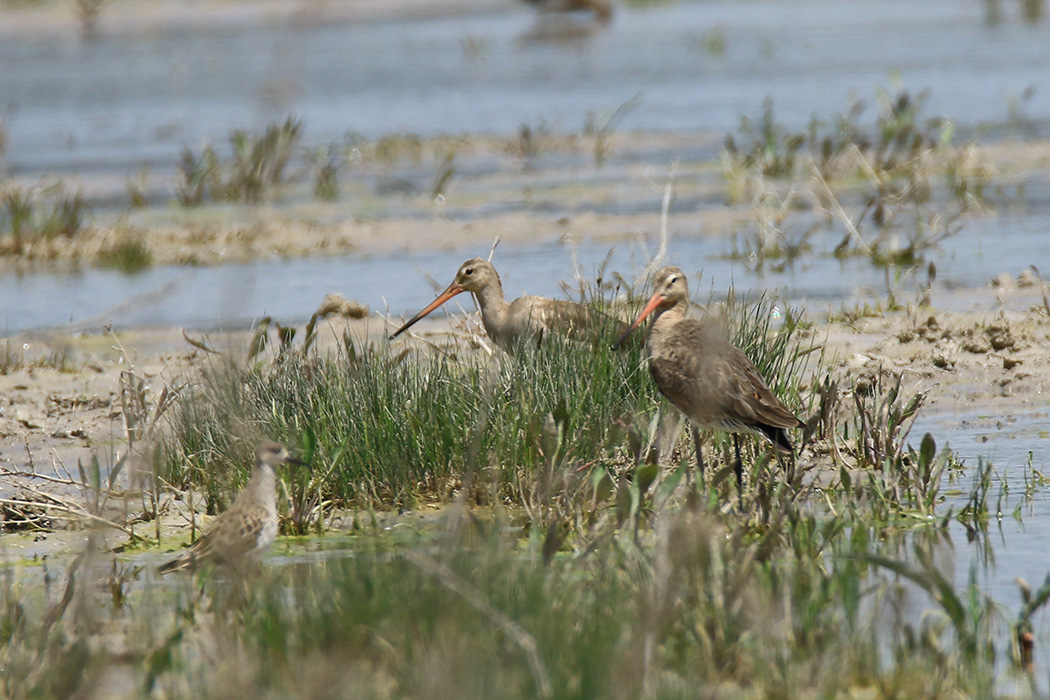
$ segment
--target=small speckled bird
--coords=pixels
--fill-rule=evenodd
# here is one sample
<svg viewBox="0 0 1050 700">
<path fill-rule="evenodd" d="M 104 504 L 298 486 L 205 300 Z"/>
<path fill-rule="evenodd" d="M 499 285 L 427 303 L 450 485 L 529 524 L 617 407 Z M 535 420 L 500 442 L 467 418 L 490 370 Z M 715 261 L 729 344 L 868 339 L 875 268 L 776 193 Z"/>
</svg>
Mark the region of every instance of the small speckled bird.
<svg viewBox="0 0 1050 700">
<path fill-rule="evenodd" d="M 215 519 L 197 542 L 178 557 L 160 566 L 158 570 L 161 574 L 205 564 L 220 564 L 236 567 L 257 563 L 275 540 L 278 528 L 278 517 L 276 503 L 276 467 L 283 463 L 302 463 L 290 457 L 286 448 L 279 443 L 266 441 L 256 449 L 256 463 L 250 479 L 229 508 Z"/>
<path fill-rule="evenodd" d="M 547 333 L 553 331 L 571 335 L 581 332 L 595 335 L 603 323 L 615 323 L 619 332 L 626 328 L 626 324 L 608 319 L 584 304 L 529 295 L 521 297 L 510 303 L 506 302 L 500 278 L 493 265 L 485 260 L 477 258 L 464 262 L 460 267 L 453 282 L 429 305 L 414 316 L 389 337 L 393 339 L 454 296 L 464 292 L 473 293 L 481 312 L 482 323 L 491 340 L 504 351 L 511 353 L 523 338 L 541 339 Z"/>
<path fill-rule="evenodd" d="M 738 484 L 742 488 L 742 467 L 737 433 L 752 433 L 767 437 L 780 452 L 791 452 L 792 448 L 786 429 L 804 427 L 804 423 L 791 413 L 771 391 L 750 359 L 715 330 L 696 320 L 686 318 L 689 297 L 686 277 L 678 267 L 665 267 L 656 274 L 653 294 L 635 322 L 619 340 L 615 348 L 648 316 L 655 312 L 648 336 L 650 372 L 660 392 L 698 427 L 719 429 L 732 433 L 737 457 L 735 468 Z M 702 469 L 703 462 L 697 444 L 697 459 Z"/>
</svg>

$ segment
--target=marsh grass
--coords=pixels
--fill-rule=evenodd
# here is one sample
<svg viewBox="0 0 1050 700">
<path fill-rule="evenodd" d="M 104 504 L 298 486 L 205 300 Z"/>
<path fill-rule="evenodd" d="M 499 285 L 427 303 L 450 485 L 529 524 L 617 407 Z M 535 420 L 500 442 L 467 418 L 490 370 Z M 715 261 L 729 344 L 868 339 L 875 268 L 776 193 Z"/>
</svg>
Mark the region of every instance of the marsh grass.
<svg viewBox="0 0 1050 700">
<path fill-rule="evenodd" d="M 98 264 L 104 267 L 112 267 L 129 274 L 139 272 L 153 265 L 153 257 L 145 238 L 146 234 L 144 230 L 126 226 L 119 226 L 116 231 L 116 239 L 111 245 L 100 252 L 98 258 Z"/>
<path fill-rule="evenodd" d="M 454 355 L 440 352 L 396 352 L 387 345 L 361 345 L 348 336 L 338 352 L 313 354 L 287 353 L 272 363 L 244 366 L 226 357 L 204 371 L 195 397 L 184 402 L 174 426 L 174 465 L 191 456 L 231 454 L 230 435 L 244 435 L 246 425 L 294 443 L 307 433 L 317 436 L 316 459 L 333 467 L 329 494 L 345 503 L 414 506 L 421 500 L 446 500 L 460 485 L 460 476 L 470 467 L 471 454 L 477 455 L 479 470 L 475 483 L 480 490 L 474 497 L 499 499 L 528 491 L 535 465 L 541 461 L 539 438 L 547 414 L 565 406 L 568 429 L 565 450 L 582 458 L 599 453 L 611 426 L 634 411 L 640 398 L 652 400 L 653 390 L 634 357 L 612 352 L 604 342 L 585 347 L 553 338 L 538 348 L 523 348 L 516 361 L 506 357 L 489 358 L 479 354 Z M 185 474 L 178 484 L 193 478 L 194 470 Z"/>
<path fill-rule="evenodd" d="M 638 94 L 621 104 L 616 109 L 599 112 L 589 112 L 586 121 L 583 132 L 586 137 L 593 137 L 593 155 L 595 167 L 602 167 L 611 152 L 611 138 L 620 121 L 637 108 L 642 102 L 641 94 Z"/>
<path fill-rule="evenodd" d="M 1007 619 L 972 579 L 954 584 L 942 485 L 953 458 L 926 435 L 916 450 L 907 444 L 909 427 L 923 400 L 896 377 L 883 375 L 841 388 L 826 373 L 818 346 L 796 312 L 770 296 L 745 304 L 731 295 L 721 315 L 727 331 L 795 412 L 813 416 L 804 432 L 829 443 L 833 468 L 816 475 L 785 474 L 764 450 L 755 455 L 753 486 L 738 500 L 730 479 L 691 478 L 681 445 L 658 465 L 647 463 L 647 445 L 663 420 L 639 336 L 627 351 L 611 352 L 612 327 L 596 342 L 553 337 L 493 356 L 465 344 L 420 349 L 365 343 L 348 334 L 334 351 L 305 347 L 290 332 L 249 352 L 218 354 L 168 410 L 166 480 L 204 493 L 209 511 L 221 511 L 246 477 L 251 446 L 263 436 L 287 441 L 312 466 L 282 474 L 286 533 L 315 532 L 334 505 L 374 508 L 442 502 L 447 508 L 427 526 L 410 517 L 391 527 L 361 516 L 339 557 L 275 558 L 247 581 L 207 573 L 158 586 L 115 565 L 101 588 L 73 583 L 41 602 L 28 587 L 0 586 L 0 663 L 21 673 L 4 677 L 10 698 L 89 694 L 117 678 L 143 696 L 550 698 L 835 697 L 990 697 L 1030 659 L 1032 619 L 1050 598 L 1050 583 L 1024 597 L 1016 616 Z M 988 523 L 995 472 L 973 483 L 965 518 L 977 529 Z M 93 618 L 76 618 L 64 590 L 86 610 L 109 610 L 127 649 Z M 616 283 L 599 281 L 595 291 L 582 281 L 578 293 L 604 311 Z M 44 678 L 40 668 L 75 662 L 84 672 Z"/>
<path fill-rule="evenodd" d="M 0 663 L 20 673 L 5 675 L 7 697 L 101 692 L 115 677 L 144 696 L 220 698 L 248 694 L 268 697 L 687 698 L 710 693 L 735 697 L 992 697 L 1031 660 L 1033 617 L 1050 599 L 1050 583 L 1025 595 L 1015 617 L 1006 617 L 974 580 L 953 584 L 940 475 L 947 459 L 927 435 L 917 451 L 903 445 L 915 401 L 897 381 L 881 379 L 862 390 L 862 416 L 832 419 L 839 387 L 829 382 L 813 394 L 847 458 L 865 454 L 869 442 L 880 445 L 882 463 L 843 471 L 829 482 L 780 477 L 768 458 L 756 460 L 757 487 L 738 508 L 709 480 L 686 480 L 687 459 L 650 469 L 629 439 L 631 424 L 651 422 L 658 402 L 637 344 L 628 353 L 561 338 L 519 348 L 514 357 L 457 349 L 396 352 L 386 344 L 366 345 L 348 338 L 329 354 L 274 343 L 249 361 L 244 353 L 220 355 L 171 411 L 171 476 L 199 484 L 213 479 L 217 498 L 235 492 L 250 446 L 258 436 L 291 437 L 313 469 L 285 476 L 300 524 L 313 522 L 326 497 L 364 505 L 445 500 L 452 505 L 429 526 L 385 526 L 364 517 L 339 557 L 280 559 L 245 581 L 210 575 L 176 580 L 174 594 L 116 564 L 100 586 L 81 586 L 71 577 L 43 602 L 30 587 L 0 586 Z M 818 359 L 794 314 L 764 300 L 727 304 L 727 328 L 764 371 L 782 380 L 788 405 L 808 399 L 790 385 Z M 975 481 L 969 500 L 987 504 L 993 476 Z M 83 673 L 45 676 L 41 668 L 75 663 Z M 110 611 L 109 627 L 74 610 Z M 968 514 L 979 524 L 990 517 L 986 506 Z"/>
<path fill-rule="evenodd" d="M 832 117 L 830 125 L 814 117 L 804 130 L 792 131 L 776 121 L 772 99 L 765 99 L 761 114 L 756 118 L 742 117 L 737 133 L 726 135 L 725 150 L 733 158 L 739 160 L 746 169 L 756 169 L 767 177 L 785 177 L 795 175 L 808 156 L 816 163 L 823 177 L 832 179 L 851 173 L 856 166 L 852 161 L 853 154 L 859 152 L 867 158 L 876 172 L 904 176 L 910 174 L 923 153 L 950 146 L 953 131 L 950 122 L 941 117 L 925 117 L 923 113 L 930 92 L 925 90 L 913 96 L 905 89 L 893 94 L 881 91 L 876 94 L 876 116 L 871 127 L 862 125 L 859 120 L 869 106 L 861 100 L 853 101 L 844 114 Z"/>
<path fill-rule="evenodd" d="M 597 508 L 610 499 L 618 502 L 617 522 L 634 522 L 650 508 L 666 475 L 652 460 L 659 455 L 674 474 L 691 448 L 675 448 L 677 416 L 659 396 L 649 375 L 640 332 L 623 351 L 610 350 L 618 328 L 605 297 L 620 287 L 602 273 L 594 288 L 580 279 L 576 292 L 610 320 L 595 338 L 571 339 L 555 335 L 521 346 L 513 356 L 472 351 L 464 347 L 396 351 L 387 343 L 363 344 L 346 335 L 337 351 L 312 352 L 288 342 L 269 343 L 271 319 L 261 324 L 244 362 L 235 354 L 220 357 L 204 369 L 192 392 L 184 395 L 173 417 L 167 478 L 181 489 L 201 489 L 211 512 L 224 509 L 228 495 L 245 479 L 246 447 L 266 435 L 302 446 L 314 467 L 286 477 L 291 505 L 285 526 L 290 533 L 323 528 L 324 514 L 334 506 L 415 508 L 426 503 L 506 504 L 525 509 L 530 524 L 546 542 L 545 556 L 553 556 L 569 539 L 586 530 Z M 725 307 L 732 339 L 750 354 L 776 390 L 799 415 L 805 415 L 810 398 L 803 386 L 821 362 L 813 339 L 798 332 L 802 323 L 796 314 L 765 298 L 752 305 L 731 300 Z M 729 488 L 723 479 L 711 479 L 713 488 Z M 757 463 L 769 459 L 756 444 Z"/>
<path fill-rule="evenodd" d="M 25 349 L 12 342 L 10 338 L 0 339 L 0 376 L 21 370 L 50 369 L 64 373 L 74 373 L 82 370 L 82 363 L 73 347 L 66 343 L 60 343 L 51 348 L 45 353 L 27 360 Z"/>
<path fill-rule="evenodd" d="M 584 133 L 563 133 L 554 125 L 541 118 L 536 124 L 522 123 L 516 132 L 505 140 L 501 149 L 523 161 L 526 169 L 531 168 L 534 160 L 545 154 L 561 151 L 579 151 L 583 140 L 587 137 L 587 129 L 585 125 Z"/>
<path fill-rule="evenodd" d="M 313 176 L 313 192 L 316 199 L 329 202 L 337 200 L 339 196 L 339 168 L 341 157 L 339 148 L 333 145 L 317 147 L 310 158 L 312 164 Z"/>
<path fill-rule="evenodd" d="M 149 182 L 149 169 L 148 165 L 143 165 L 137 172 L 134 177 L 129 177 L 126 181 L 126 189 L 128 196 L 129 204 L 132 209 L 146 208 L 149 204 L 149 196 L 148 192 Z"/>
<path fill-rule="evenodd" d="M 829 253 L 838 258 L 863 257 L 880 267 L 921 265 L 940 243 L 958 231 L 963 216 L 983 213 L 989 205 L 988 190 L 996 173 L 973 144 L 955 145 L 955 126 L 948 118 L 925 116 L 926 91 L 913 95 L 904 89 L 894 94 L 878 92 L 874 122 L 868 125 L 860 121 L 868 106 L 859 100 L 828 123 L 814 118 L 804 130 L 794 131 L 775 121 L 772 102 L 767 100 L 760 115 L 754 119 L 744 118 L 737 132 L 726 137 L 722 160 L 729 201 L 747 202 L 754 212 L 755 232 L 745 236 L 743 245 L 736 244 L 729 257 L 746 260 L 760 272 L 768 263 L 782 269 L 813 249 L 808 244 L 815 230 L 841 229 L 842 239 Z M 785 220 L 793 208 L 813 212 L 802 232 L 790 237 L 791 223 Z"/>
<path fill-rule="evenodd" d="M 455 157 L 456 153 L 455 150 L 449 150 L 441 160 L 436 171 L 430 193 L 431 199 L 436 200 L 444 196 L 446 190 L 456 173 Z"/>
<path fill-rule="evenodd" d="M 252 134 L 242 129 L 233 130 L 230 135 L 231 157 L 227 160 L 222 160 L 212 145 L 205 146 L 199 156 L 184 147 L 177 168 L 175 187 L 177 200 L 184 206 L 195 206 L 210 196 L 214 201 L 257 202 L 285 183 L 285 170 L 302 136 L 304 125 L 303 120 L 290 116 L 282 123 L 272 123 L 260 134 Z"/>
<path fill-rule="evenodd" d="M 79 190 L 72 194 L 68 193 L 62 183 L 50 186 L 24 189 L 16 187 L 3 187 L 0 191 L 0 251 L 7 250 L 20 256 L 26 248 L 39 241 L 49 241 L 59 237 L 72 238 L 83 229 L 85 217 L 90 209 Z M 10 235 L 10 243 L 5 244 L 2 237 L 5 233 Z"/>
<path fill-rule="evenodd" d="M 582 536 L 547 558 L 543 538 L 522 538 L 503 509 L 474 515 L 454 508 L 428 532 L 357 535 L 349 555 L 266 567 L 250 581 L 187 578 L 175 582 L 174 597 L 122 565 L 113 565 L 100 586 L 80 584 L 82 563 L 74 563 L 70 577 L 54 572 L 55 590 L 46 596 L 5 569 L 0 587 L 4 664 L 6 697 L 18 698 L 102 692 L 116 678 L 145 696 L 220 698 L 248 694 L 267 697 L 684 698 L 715 692 L 733 697 L 1002 697 L 1001 683 L 1023 676 L 1025 633 L 1031 634 L 1033 617 L 1050 599 L 1050 583 L 1024 595 L 1016 616 L 1009 620 L 971 578 L 956 586 L 943 563 L 952 545 L 939 525 L 907 532 L 872 517 L 865 489 L 835 494 L 836 509 L 798 499 L 785 484 L 770 490 L 770 508 L 749 514 L 723 509 L 697 484 L 675 497 L 654 499 L 629 528 L 615 518 L 616 503 L 600 507 Z"/>
</svg>

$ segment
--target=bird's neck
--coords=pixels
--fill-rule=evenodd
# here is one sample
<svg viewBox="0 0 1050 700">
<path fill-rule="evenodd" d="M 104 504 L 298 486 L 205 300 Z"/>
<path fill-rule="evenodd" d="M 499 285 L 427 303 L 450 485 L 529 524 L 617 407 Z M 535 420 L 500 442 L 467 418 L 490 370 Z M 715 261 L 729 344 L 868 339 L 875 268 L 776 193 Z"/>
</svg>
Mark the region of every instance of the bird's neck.
<svg viewBox="0 0 1050 700">
<path fill-rule="evenodd" d="M 653 320 L 649 330 L 649 342 L 650 346 L 659 343 L 661 338 L 665 337 L 673 326 L 685 318 L 688 307 L 688 300 L 682 300 L 673 304 L 657 308 L 655 312 Z"/>
<path fill-rule="evenodd" d="M 497 322 L 505 315 L 507 306 L 501 285 L 497 282 L 486 286 L 478 291 L 473 293 L 483 318 L 486 323 L 493 322 Z"/>
<path fill-rule="evenodd" d="M 266 464 L 259 464 L 254 468 L 251 479 L 254 485 L 254 492 L 256 496 L 262 503 L 267 504 L 273 501 L 275 506 L 276 475 L 273 468 Z"/>
</svg>

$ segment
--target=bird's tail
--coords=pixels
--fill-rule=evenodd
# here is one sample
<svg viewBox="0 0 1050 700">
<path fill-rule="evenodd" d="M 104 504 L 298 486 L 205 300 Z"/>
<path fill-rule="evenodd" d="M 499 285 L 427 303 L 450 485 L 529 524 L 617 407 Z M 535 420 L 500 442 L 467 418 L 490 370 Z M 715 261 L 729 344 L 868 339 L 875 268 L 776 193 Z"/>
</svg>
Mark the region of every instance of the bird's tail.
<svg viewBox="0 0 1050 700">
<path fill-rule="evenodd" d="M 158 573 L 163 575 L 174 571 L 186 569 L 194 567 L 196 560 L 196 553 L 192 551 L 188 551 L 177 557 L 167 562 L 158 567 Z"/>
<path fill-rule="evenodd" d="M 789 453 L 793 451 L 793 447 L 785 429 L 783 428 L 771 426 L 767 424 L 758 424 L 758 428 L 765 436 L 769 438 L 777 450 Z"/>
</svg>

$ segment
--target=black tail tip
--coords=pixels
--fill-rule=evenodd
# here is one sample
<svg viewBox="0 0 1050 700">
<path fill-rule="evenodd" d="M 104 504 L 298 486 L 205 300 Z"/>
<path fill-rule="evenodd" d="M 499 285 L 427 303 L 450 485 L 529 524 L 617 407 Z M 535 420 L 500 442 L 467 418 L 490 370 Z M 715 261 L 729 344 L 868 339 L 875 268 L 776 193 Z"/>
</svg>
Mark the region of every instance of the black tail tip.
<svg viewBox="0 0 1050 700">
<path fill-rule="evenodd" d="M 771 441 L 776 449 L 788 453 L 793 452 L 793 447 L 785 429 L 762 424 L 758 426 L 759 430 Z"/>
</svg>

